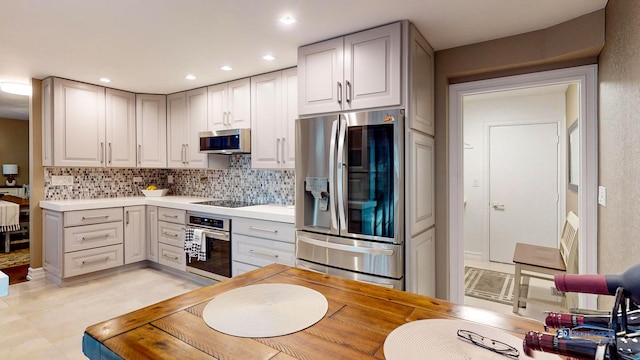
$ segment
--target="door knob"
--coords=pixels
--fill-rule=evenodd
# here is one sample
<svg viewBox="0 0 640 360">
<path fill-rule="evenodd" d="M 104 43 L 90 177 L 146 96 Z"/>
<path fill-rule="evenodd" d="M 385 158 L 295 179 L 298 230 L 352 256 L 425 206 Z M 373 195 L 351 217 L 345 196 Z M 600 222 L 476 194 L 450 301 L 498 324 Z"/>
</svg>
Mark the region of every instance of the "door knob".
<svg viewBox="0 0 640 360">
<path fill-rule="evenodd" d="M 498 202 L 492 202 L 491 205 L 494 210 L 504 210 L 504 204 L 502 204 Z"/>
</svg>

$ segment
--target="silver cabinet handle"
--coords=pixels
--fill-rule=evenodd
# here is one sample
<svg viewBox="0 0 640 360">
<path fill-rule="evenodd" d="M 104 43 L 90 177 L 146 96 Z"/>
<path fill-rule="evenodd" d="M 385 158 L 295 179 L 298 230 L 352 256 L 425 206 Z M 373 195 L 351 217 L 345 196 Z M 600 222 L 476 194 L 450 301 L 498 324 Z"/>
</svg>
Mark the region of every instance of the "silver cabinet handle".
<svg viewBox="0 0 640 360">
<path fill-rule="evenodd" d="M 258 251 L 256 251 L 252 249 L 251 248 L 248 252 L 255 255 L 259 255 L 271 257 L 275 258 L 279 258 L 279 255 L 277 254 L 271 254 Z"/>
<path fill-rule="evenodd" d="M 394 250 L 388 249 L 383 249 L 367 248 L 355 246 L 338 244 L 322 241 L 310 238 L 304 236 L 298 235 L 298 240 L 302 242 L 307 243 L 314 246 L 336 250 L 358 253 L 376 255 L 392 256 L 394 254 Z"/>
<path fill-rule="evenodd" d="M 129 223 L 129 211 L 126 211 L 125 216 L 126 214 L 125 219 L 126 217 L 125 224 L 128 225 Z"/>
<path fill-rule="evenodd" d="M 111 257 L 107 256 L 106 257 L 93 260 L 83 260 L 81 264 L 84 265 L 88 265 L 103 262 L 107 262 L 110 258 Z"/>
<path fill-rule="evenodd" d="M 110 141 L 108 144 L 109 149 L 108 154 L 108 163 L 111 164 L 112 162 L 112 145 Z"/>
<path fill-rule="evenodd" d="M 143 145 L 138 145 L 138 151 L 137 156 L 138 160 L 138 164 L 141 164 L 141 153 L 142 149 L 141 146 Z"/>
<path fill-rule="evenodd" d="M 169 215 L 163 214 L 162 216 L 166 218 L 173 218 L 177 219 L 179 217 L 176 215 Z"/>
<path fill-rule="evenodd" d="M 189 145 L 187 144 L 185 144 L 185 164 L 188 164 L 189 162 Z"/>
<path fill-rule="evenodd" d="M 104 144 L 102 141 L 100 144 L 100 163 L 103 164 L 104 164 Z"/>
<path fill-rule="evenodd" d="M 351 103 L 351 94 L 352 88 L 351 84 L 347 79 L 346 84 L 346 99 L 347 103 Z"/>
<path fill-rule="evenodd" d="M 99 219 L 104 218 L 109 218 L 109 215 L 96 215 L 92 216 L 83 216 L 82 219 L 83 220 Z"/>
<path fill-rule="evenodd" d="M 231 111 L 228 111 L 227 113 L 227 117 L 226 122 L 227 120 L 227 126 L 231 126 L 231 121 L 230 119 L 231 115 Z"/>
<path fill-rule="evenodd" d="M 163 256 L 162 257 L 166 259 L 175 261 L 179 261 L 179 257 L 177 256 L 168 256 L 167 254 L 163 254 Z"/>
<path fill-rule="evenodd" d="M 337 101 L 340 105 L 342 102 L 342 86 L 341 82 L 337 82 Z"/>
<path fill-rule="evenodd" d="M 276 151 L 276 159 L 278 164 L 280 164 L 280 155 L 279 151 L 280 147 L 280 138 L 277 138 Z"/>
<path fill-rule="evenodd" d="M 179 237 L 180 235 L 175 233 L 171 233 L 165 232 L 163 230 L 162 234 L 168 236 L 175 237 Z"/>
<path fill-rule="evenodd" d="M 281 144 L 282 146 L 282 152 L 281 150 L 282 158 L 282 163 L 284 164 L 286 162 L 285 151 L 285 138 L 282 138 Z"/>
<path fill-rule="evenodd" d="M 83 236 L 82 239 L 83 241 L 88 240 L 104 239 L 109 237 L 109 233 L 105 234 L 90 236 L 87 237 Z"/>
<path fill-rule="evenodd" d="M 258 231 L 274 233 L 278 233 L 278 230 L 276 229 L 270 229 L 257 227 L 251 226 L 249 226 L 248 229 Z"/>
</svg>

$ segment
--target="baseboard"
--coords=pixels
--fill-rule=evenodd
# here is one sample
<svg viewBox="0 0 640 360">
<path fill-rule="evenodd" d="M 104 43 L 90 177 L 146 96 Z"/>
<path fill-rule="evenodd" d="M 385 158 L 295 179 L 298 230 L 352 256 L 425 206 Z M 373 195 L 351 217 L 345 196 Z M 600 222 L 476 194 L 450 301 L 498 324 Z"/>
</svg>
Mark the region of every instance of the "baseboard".
<svg viewBox="0 0 640 360">
<path fill-rule="evenodd" d="M 28 272 L 26 277 L 28 281 L 36 280 L 45 279 L 46 274 L 44 268 L 40 267 L 41 268 L 35 268 L 29 267 Z"/>
<path fill-rule="evenodd" d="M 467 260 L 472 260 L 483 261 L 483 258 L 482 253 L 477 252 L 465 251 L 464 254 L 464 259 Z"/>
</svg>

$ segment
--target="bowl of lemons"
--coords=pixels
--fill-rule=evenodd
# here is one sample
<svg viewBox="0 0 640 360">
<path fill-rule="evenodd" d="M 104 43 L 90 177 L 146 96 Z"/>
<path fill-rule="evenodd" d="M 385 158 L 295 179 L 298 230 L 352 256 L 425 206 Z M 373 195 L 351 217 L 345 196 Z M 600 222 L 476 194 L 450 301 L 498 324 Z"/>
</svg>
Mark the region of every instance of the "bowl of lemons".
<svg viewBox="0 0 640 360">
<path fill-rule="evenodd" d="M 158 189 L 156 185 L 150 185 L 145 188 L 145 189 L 141 190 L 144 195 L 148 197 L 157 197 L 166 195 L 168 193 L 168 189 Z"/>
</svg>

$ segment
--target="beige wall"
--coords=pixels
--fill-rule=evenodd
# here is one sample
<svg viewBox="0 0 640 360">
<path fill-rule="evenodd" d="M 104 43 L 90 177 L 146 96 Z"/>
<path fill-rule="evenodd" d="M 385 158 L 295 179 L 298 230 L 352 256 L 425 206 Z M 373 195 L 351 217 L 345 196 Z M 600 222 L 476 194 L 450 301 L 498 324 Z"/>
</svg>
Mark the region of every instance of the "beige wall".
<svg viewBox="0 0 640 360">
<path fill-rule="evenodd" d="M 448 160 L 448 89 L 450 83 L 491 78 L 594 63 L 604 44 L 604 9 L 549 28 L 533 32 L 436 52 L 435 106 L 436 126 L 436 248 L 436 297 L 448 299 L 449 287 L 448 266 L 449 268 L 448 199 L 449 195 L 447 166 Z"/>
<path fill-rule="evenodd" d="M 19 173 L 16 177 L 16 182 L 18 185 L 29 184 L 29 121 L 0 118 L 0 185 L 4 187 L 6 178 L 1 172 L 1 164 L 17 164 Z"/>
<path fill-rule="evenodd" d="M 599 58 L 599 183 L 607 188 L 607 207 L 599 206 L 598 225 L 598 273 L 603 274 L 615 274 L 640 261 L 640 184 L 640 56 L 640 8 L 637 1 L 631 0 L 609 1 L 606 10 L 606 44 Z M 599 306 L 609 308 L 612 297 L 600 296 Z"/>
<path fill-rule="evenodd" d="M 577 121 L 579 113 L 579 109 L 578 84 L 571 84 L 565 92 L 566 114 L 566 125 L 567 129 Z M 569 177 L 568 172 L 568 165 L 566 176 L 567 181 L 566 198 L 566 212 L 572 211 L 579 216 L 578 197 L 578 193 L 568 189 L 568 181 Z M 568 145 L 569 147 L 568 141 L 565 154 L 569 154 Z"/>
</svg>

